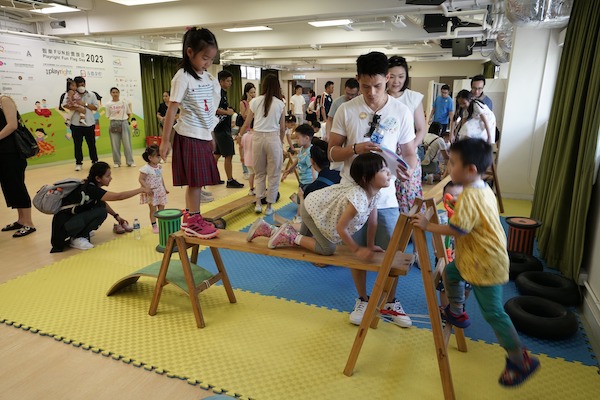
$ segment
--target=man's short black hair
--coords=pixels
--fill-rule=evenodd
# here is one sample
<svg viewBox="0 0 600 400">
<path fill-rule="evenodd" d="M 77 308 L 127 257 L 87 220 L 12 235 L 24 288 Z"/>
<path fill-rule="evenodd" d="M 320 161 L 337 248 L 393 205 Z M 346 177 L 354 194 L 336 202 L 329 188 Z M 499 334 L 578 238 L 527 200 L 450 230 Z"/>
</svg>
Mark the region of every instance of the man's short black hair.
<svg viewBox="0 0 600 400">
<path fill-rule="evenodd" d="M 218 74 L 218 79 L 219 81 L 223 81 L 230 77 L 233 78 L 233 76 L 231 72 L 227 70 L 221 70 Z"/>
<path fill-rule="evenodd" d="M 378 75 L 387 76 L 388 70 L 388 60 L 386 55 L 380 52 L 370 52 L 370 53 L 362 55 L 357 58 L 357 75 L 359 76 L 363 75 L 374 76 Z"/>
<path fill-rule="evenodd" d="M 82 83 L 84 83 L 84 85 L 86 81 L 85 80 L 82 76 L 77 76 L 74 78 L 74 83 L 75 81 L 76 85 L 78 85 Z"/>
<path fill-rule="evenodd" d="M 304 88 L 300 85 L 296 85 L 295 88 L 295 90 L 299 89 L 303 89 Z"/>
<path fill-rule="evenodd" d="M 441 88 L 441 91 L 445 90 L 450 91 L 450 89 L 449 85 L 445 84 L 443 84 Z"/>
<path fill-rule="evenodd" d="M 450 146 L 450 152 L 458 154 L 464 166 L 471 165 L 475 165 L 478 174 L 482 174 L 491 166 L 493 157 L 491 145 L 482 139 L 466 138 L 467 139 L 460 140 L 454 143 Z"/>
<path fill-rule="evenodd" d="M 345 84 L 345 88 L 354 89 L 359 89 L 359 85 L 358 81 L 354 78 L 351 78 L 347 80 Z"/>
<path fill-rule="evenodd" d="M 324 87 L 325 87 L 326 90 L 330 85 L 334 85 L 334 82 L 330 81 L 327 81 Z"/>
<path fill-rule="evenodd" d="M 482 75 L 476 75 L 472 77 L 471 81 L 471 85 L 476 81 L 483 81 L 483 85 L 485 86 L 486 82 L 486 80 L 484 76 Z"/>
</svg>

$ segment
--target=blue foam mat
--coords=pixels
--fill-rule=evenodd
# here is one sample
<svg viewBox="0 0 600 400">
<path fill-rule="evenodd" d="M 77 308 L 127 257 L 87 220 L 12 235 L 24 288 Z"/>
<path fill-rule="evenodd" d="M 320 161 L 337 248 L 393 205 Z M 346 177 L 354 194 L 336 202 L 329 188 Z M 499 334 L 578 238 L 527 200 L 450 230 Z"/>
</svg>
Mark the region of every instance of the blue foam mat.
<svg viewBox="0 0 600 400">
<path fill-rule="evenodd" d="M 352 312 L 356 294 L 350 271 L 346 268 L 331 266 L 320 268 L 305 262 L 226 250 L 220 252 L 234 288 L 241 289 L 262 294 L 347 312 Z M 596 366 L 598 363 L 580 321 L 580 328 L 576 334 L 569 339 L 554 341 L 540 339 L 520 334 L 522 341 L 531 351 L 566 360 L 580 362 L 585 365 Z M 397 292 L 397 296 L 416 327 L 429 329 L 426 301 L 422 285 L 421 272 L 416 268 L 412 268 L 406 277 L 401 277 Z M 480 340 L 490 343 L 497 343 L 494 333 L 482 317 L 473 295 L 467 301 L 466 307 L 473 324 L 465 331 L 466 336 L 474 340 Z M 199 253 L 198 264 L 211 271 L 217 272 L 211 253 L 206 250 Z M 519 294 L 513 281 L 504 286 L 504 302 Z M 289 204 L 277 212 L 280 216 L 290 219 L 295 215 L 296 208 L 295 204 Z M 367 289 L 372 290 L 375 279 L 375 274 L 367 274 Z M 533 254 L 539 258 L 539 254 L 536 247 Z M 266 247 L 266 239 L 260 238 L 256 241 L 263 241 Z M 412 244 L 406 252 L 413 252 Z M 548 272 L 557 272 L 544 266 Z M 506 231 L 507 227 L 503 217 L 502 221 Z M 430 254 L 434 253 L 430 244 Z M 576 313 L 577 309 L 571 308 Z"/>
</svg>

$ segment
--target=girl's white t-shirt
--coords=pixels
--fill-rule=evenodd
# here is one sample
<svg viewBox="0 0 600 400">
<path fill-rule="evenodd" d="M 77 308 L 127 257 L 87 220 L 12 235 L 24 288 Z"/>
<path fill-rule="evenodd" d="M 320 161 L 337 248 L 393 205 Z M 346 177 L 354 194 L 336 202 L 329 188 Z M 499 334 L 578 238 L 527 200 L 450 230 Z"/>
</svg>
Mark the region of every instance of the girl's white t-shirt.
<svg viewBox="0 0 600 400">
<path fill-rule="evenodd" d="M 265 97 L 264 95 L 260 95 L 250 101 L 249 106 L 254 115 L 254 119 L 253 130 L 257 132 L 280 132 L 280 124 L 282 113 L 284 112 L 285 106 L 283 101 L 275 97 L 273 99 L 268 113 L 266 117 L 264 115 L 264 103 Z"/>
<path fill-rule="evenodd" d="M 111 100 L 105 104 L 106 114 L 109 120 L 128 120 L 128 114 L 132 114 L 129 105 L 125 101 L 121 100 L 114 102 Z"/>
<path fill-rule="evenodd" d="M 482 139 L 487 142 L 488 140 L 488 135 L 485 126 L 485 124 L 481 118 L 481 114 L 486 118 L 489 127 L 491 131 L 492 143 L 495 143 L 496 127 L 496 121 L 494 113 L 483 103 L 479 102 L 475 102 L 473 109 L 473 113 L 470 119 L 461 126 L 458 133 L 459 140 L 462 139 L 469 138 Z"/>
<path fill-rule="evenodd" d="M 180 68 L 174 76 L 171 83 L 170 101 L 179 103 L 180 111 L 179 117 L 174 127 L 177 133 L 183 136 L 204 140 L 212 140 L 212 132 L 218 121 L 216 114 L 216 110 L 220 102 L 221 94 L 221 88 L 216 78 L 206 71 L 199 75 L 200 79 L 196 79 Z"/>
<path fill-rule="evenodd" d="M 348 203 L 352 204 L 356 210 L 358 214 L 349 222 L 348 231 L 351 235 L 361 229 L 367 221 L 370 213 L 377 203 L 380 194 L 378 193 L 369 201 L 367 194 L 364 189 L 355 183 L 347 183 L 345 184 L 336 184 L 311 192 L 304 201 L 304 206 L 306 210 L 312 218 L 320 232 L 331 242 L 336 244 L 342 241 L 336 229 L 336 226 Z"/>
</svg>

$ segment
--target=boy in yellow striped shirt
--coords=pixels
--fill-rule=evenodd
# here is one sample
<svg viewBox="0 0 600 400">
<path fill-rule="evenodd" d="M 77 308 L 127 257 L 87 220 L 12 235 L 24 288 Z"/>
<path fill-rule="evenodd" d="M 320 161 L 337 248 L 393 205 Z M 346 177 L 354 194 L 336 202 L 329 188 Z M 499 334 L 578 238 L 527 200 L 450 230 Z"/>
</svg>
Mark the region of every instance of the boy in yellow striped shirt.
<svg viewBox="0 0 600 400">
<path fill-rule="evenodd" d="M 502 296 L 502 285 L 508 282 L 509 260 L 506 248 L 506 235 L 501 225 L 495 196 L 490 187 L 483 181 L 481 176 L 492 163 L 492 146 L 480 139 L 467 138 L 453 144 L 450 148 L 449 166 L 451 170 L 450 174 L 453 182 L 464 186 L 463 192 L 459 195 L 455 208 L 454 214 L 447 225 L 434 224 L 428 221 L 423 214 L 414 215 L 413 224 L 424 230 L 444 235 L 455 236 L 455 260 L 447 265 L 444 272 L 444 285 L 450 303 L 445 310 L 446 321 L 455 326 L 466 329 L 471 323 L 464 310 L 465 294 L 465 280 L 470 283 L 483 316 L 493 329 L 500 345 L 508 352 L 505 369 L 499 379 L 499 383 L 504 386 L 516 386 L 522 383 L 538 369 L 540 364 L 538 359 L 530 354 L 522 345 L 512 322 L 504 310 Z"/>
</svg>

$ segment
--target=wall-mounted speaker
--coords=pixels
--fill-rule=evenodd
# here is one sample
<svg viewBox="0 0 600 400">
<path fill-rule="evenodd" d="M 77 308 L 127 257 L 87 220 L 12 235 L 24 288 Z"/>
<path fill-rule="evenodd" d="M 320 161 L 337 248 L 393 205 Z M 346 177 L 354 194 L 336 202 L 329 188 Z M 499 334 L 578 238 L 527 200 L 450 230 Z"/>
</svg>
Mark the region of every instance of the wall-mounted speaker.
<svg viewBox="0 0 600 400">
<path fill-rule="evenodd" d="M 457 38 L 452 40 L 452 57 L 466 57 L 472 55 L 473 51 L 473 38 Z"/>
</svg>

